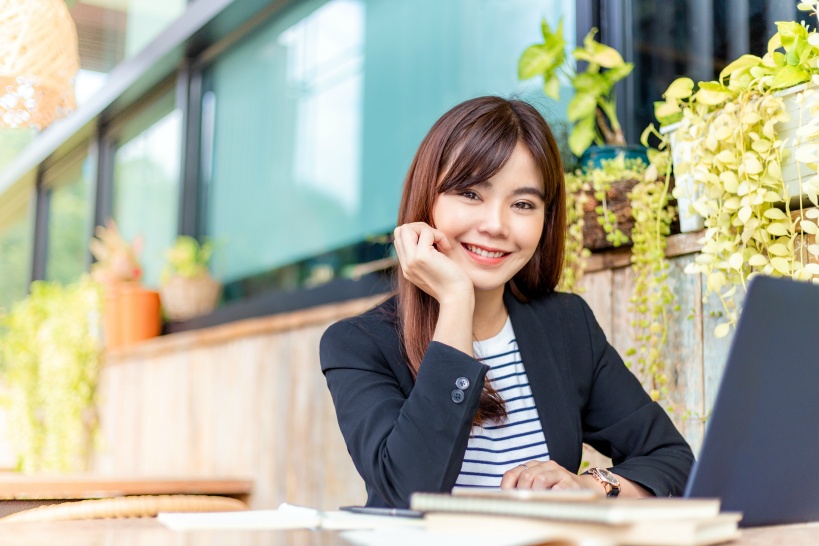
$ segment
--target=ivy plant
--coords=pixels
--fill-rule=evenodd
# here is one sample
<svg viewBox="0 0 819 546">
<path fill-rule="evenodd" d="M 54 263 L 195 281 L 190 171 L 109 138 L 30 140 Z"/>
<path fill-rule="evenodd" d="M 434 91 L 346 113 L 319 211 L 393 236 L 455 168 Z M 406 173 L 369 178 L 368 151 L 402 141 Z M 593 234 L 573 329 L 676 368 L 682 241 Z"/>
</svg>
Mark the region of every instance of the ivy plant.
<svg viewBox="0 0 819 546">
<path fill-rule="evenodd" d="M 65 288 L 57 283 L 36 282 L 31 285 L 31 294 L 13 307 L 9 314 L 0 318 L 0 346 L 3 378 L 7 392 L 3 401 L 8 412 L 10 437 L 18 456 L 18 469 L 25 472 L 45 471 L 66 472 L 83 470 L 94 438 L 96 423 L 94 403 L 100 360 L 99 324 L 100 294 L 97 285 L 87 278 Z"/>
<path fill-rule="evenodd" d="M 796 153 L 796 159 L 815 168 L 819 163 L 819 146 L 809 141 L 819 136 L 819 125 L 812 121 L 819 112 L 805 112 L 803 106 L 814 91 L 809 89 L 796 95 L 801 126 L 796 142 L 785 142 L 779 133 L 779 126 L 791 118 L 778 91 L 812 81 L 819 85 L 819 34 L 796 22 L 779 22 L 764 57 L 744 55 L 723 68 L 718 81 L 695 83 L 686 77 L 672 82 L 664 95 L 665 101 L 655 105 L 656 118 L 663 124 L 680 121 L 674 137 L 692 146 L 688 160 L 676 165 L 677 172 L 690 175 L 700 190 L 692 206 L 704 219 L 703 249 L 685 271 L 704 275 L 707 290 L 717 294 L 723 306 L 725 320 L 716 327 L 715 336 L 724 337 L 736 323 L 739 313 L 734 297 L 738 288 L 745 289 L 749 278 L 761 274 L 817 281 L 819 247 L 808 238 L 819 233 L 818 213 L 808 209 L 793 215 L 790 207 L 793 197 L 801 204 L 818 204 L 819 180 L 816 176 L 800 181 L 799 195 L 790 195 L 782 175 L 782 165 L 788 153 Z M 798 3 L 800 9 L 816 12 L 819 0 Z"/>
</svg>

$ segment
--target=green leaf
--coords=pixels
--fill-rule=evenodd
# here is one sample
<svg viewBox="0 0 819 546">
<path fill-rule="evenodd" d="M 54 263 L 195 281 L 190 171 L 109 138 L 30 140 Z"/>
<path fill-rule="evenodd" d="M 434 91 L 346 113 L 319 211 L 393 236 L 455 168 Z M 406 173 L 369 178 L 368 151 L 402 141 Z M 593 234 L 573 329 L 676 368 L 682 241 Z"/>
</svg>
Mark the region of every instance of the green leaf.
<svg viewBox="0 0 819 546">
<path fill-rule="evenodd" d="M 586 93 L 578 93 L 569 103 L 567 114 L 570 121 L 576 121 L 594 115 L 597 105 L 597 100 L 596 96 Z"/>
<path fill-rule="evenodd" d="M 814 223 L 810 221 L 807 220 L 800 222 L 800 226 L 803 232 L 811 235 L 815 235 L 819 234 L 819 227 Z"/>
<path fill-rule="evenodd" d="M 787 218 L 784 212 L 779 209 L 775 208 L 770 208 L 764 212 L 764 216 L 772 220 L 783 220 Z"/>
<path fill-rule="evenodd" d="M 773 256 L 781 257 L 785 257 L 791 254 L 787 247 L 784 244 L 778 243 L 768 246 L 768 253 Z"/>
<path fill-rule="evenodd" d="M 730 323 L 722 323 L 715 328 L 714 333 L 715 338 L 722 338 L 726 336 L 729 332 L 730 327 Z"/>
<path fill-rule="evenodd" d="M 634 65 L 631 63 L 622 63 L 624 64 L 612 68 L 603 73 L 603 75 L 612 87 L 616 83 L 625 78 L 633 71 Z"/>
<path fill-rule="evenodd" d="M 573 128 L 568 140 L 571 151 L 578 157 L 582 155 L 591 144 L 596 136 L 595 129 L 595 121 L 593 117 L 587 117 L 580 120 Z"/>
<path fill-rule="evenodd" d="M 724 82 L 726 78 L 733 78 L 733 74 L 748 71 L 753 67 L 757 66 L 763 62 L 761 58 L 754 55 L 745 54 L 729 64 L 720 73 L 719 78 L 720 82 Z"/>
<path fill-rule="evenodd" d="M 790 275 L 790 264 L 789 260 L 779 257 L 775 257 L 771 259 L 771 264 L 776 271 L 784 275 Z"/>
<path fill-rule="evenodd" d="M 615 49 L 596 41 L 594 37 L 597 32 L 597 28 L 592 28 L 583 39 L 583 48 L 577 48 L 574 53 L 575 58 L 593 63 L 606 68 L 612 68 L 616 66 L 622 65 L 624 61 L 621 55 Z"/>
<path fill-rule="evenodd" d="M 753 267 L 761 267 L 765 266 L 768 262 L 768 260 L 763 254 L 757 253 L 749 258 L 748 264 Z"/>
<path fill-rule="evenodd" d="M 554 61 L 553 57 L 549 55 L 542 44 L 535 44 L 526 48 L 520 58 L 518 64 L 518 78 L 524 80 L 542 74 L 550 68 Z"/>
<path fill-rule="evenodd" d="M 767 226 L 766 231 L 770 234 L 776 237 L 784 236 L 788 236 L 789 232 L 787 228 L 783 224 L 779 223 L 772 223 Z"/>
<path fill-rule="evenodd" d="M 560 83 L 558 78 L 555 76 L 545 80 L 544 85 L 544 94 L 549 97 L 555 100 L 559 100 Z"/>
<path fill-rule="evenodd" d="M 806 82 L 810 80 L 810 73 L 802 68 L 797 66 L 791 66 L 789 65 L 782 68 L 775 73 L 769 85 L 770 85 L 771 89 L 785 89 Z"/>
<path fill-rule="evenodd" d="M 689 99 L 692 93 L 694 86 L 694 81 L 684 76 L 673 81 L 662 96 L 667 99 Z"/>
<path fill-rule="evenodd" d="M 682 110 L 677 102 L 662 101 L 664 102 L 655 102 L 655 116 L 662 125 L 669 123 L 665 121 L 681 114 Z"/>
</svg>

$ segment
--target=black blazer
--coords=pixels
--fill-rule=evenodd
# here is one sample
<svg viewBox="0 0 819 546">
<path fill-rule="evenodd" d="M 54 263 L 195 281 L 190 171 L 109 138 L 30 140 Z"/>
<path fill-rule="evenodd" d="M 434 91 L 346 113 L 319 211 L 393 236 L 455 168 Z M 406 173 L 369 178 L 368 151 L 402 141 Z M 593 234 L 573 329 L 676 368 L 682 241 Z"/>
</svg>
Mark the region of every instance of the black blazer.
<svg viewBox="0 0 819 546">
<path fill-rule="evenodd" d="M 396 322 L 396 305 L 394 297 L 367 313 L 335 323 L 324 333 L 320 346 L 321 367 L 332 395 L 341 431 L 354 464 L 367 485 L 368 506 L 407 506 L 412 492 L 446 492 L 454 486 L 461 466 L 488 367 L 467 354 L 436 341 L 429 345 L 415 382 L 402 355 Z M 660 496 L 681 495 L 694 458 L 692 452 L 663 409 L 651 399 L 608 342 L 586 303 L 579 296 L 557 293 L 523 304 L 507 292 L 504 296 L 552 460 L 574 473 L 579 469 L 583 441 L 612 458 L 614 471 Z M 470 385 L 459 403 L 453 395 L 457 378 L 466 377 Z"/>
</svg>

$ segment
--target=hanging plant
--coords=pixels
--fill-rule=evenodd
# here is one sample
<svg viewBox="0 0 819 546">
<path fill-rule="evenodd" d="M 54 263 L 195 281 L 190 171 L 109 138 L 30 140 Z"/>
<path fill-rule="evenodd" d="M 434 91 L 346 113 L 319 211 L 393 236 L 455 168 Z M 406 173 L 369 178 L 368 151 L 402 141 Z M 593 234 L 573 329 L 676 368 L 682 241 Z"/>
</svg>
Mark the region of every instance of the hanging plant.
<svg viewBox="0 0 819 546">
<path fill-rule="evenodd" d="M 790 210 L 793 197 L 803 206 L 809 198 L 816 205 L 817 177 L 799 181 L 796 195 L 791 195 L 782 173 L 782 166 L 789 153 L 796 154 L 796 160 L 815 166 L 819 160 L 819 150 L 815 144 L 799 147 L 793 152 L 789 148 L 819 135 L 815 122 L 800 127 L 795 142 L 784 142 L 779 129 L 791 119 L 779 91 L 811 80 L 819 71 L 819 34 L 796 22 L 780 22 L 764 57 L 744 55 L 724 68 L 717 82 L 701 82 L 695 92 L 693 80 L 681 78 L 671 84 L 655 111 L 661 124 L 681 122 L 674 136 L 690 147 L 689 159 L 675 166 L 675 172 L 690 176 L 698 188 L 692 206 L 704 219 L 703 249 L 685 272 L 704 275 L 707 290 L 718 295 L 723 307 L 724 321 L 715 328 L 716 337 L 724 337 L 737 322 L 739 311 L 735 298 L 737 287 L 746 290 L 748 279 L 757 274 L 816 281 L 819 265 L 812 263 L 819 254 L 819 248 L 806 238 L 819 232 L 815 212 L 804 211 L 795 216 Z M 799 121 L 810 118 L 802 107 L 811 89 L 796 95 Z M 819 0 L 799 3 L 799 9 L 816 12 Z"/>
<path fill-rule="evenodd" d="M 650 151 L 651 164 L 640 181 L 629 194 L 634 220 L 631 236 L 633 245 L 631 259 L 634 283 L 629 308 L 633 318 L 632 322 L 634 346 L 625 353 L 630 359 L 628 363 L 643 379 L 644 384 L 652 399 L 656 401 L 667 398 L 668 390 L 667 385 L 669 381 L 664 351 L 673 312 L 679 311 L 679 307 L 674 305 L 675 297 L 668 281 L 669 264 L 665 254 L 667 241 L 675 215 L 675 209 L 669 206 L 670 168 L 669 153 L 666 149 Z"/>
<path fill-rule="evenodd" d="M 586 259 L 590 255 L 590 251 L 584 247 L 584 212 L 588 196 L 583 190 L 584 179 L 576 174 L 566 173 L 564 177 L 565 181 L 567 224 L 564 246 L 564 259 L 562 275 L 557 288 L 558 291 L 577 293 L 582 293 L 583 291 L 579 284 L 585 272 L 586 266 Z"/>
<path fill-rule="evenodd" d="M 8 393 L 4 401 L 8 413 L 10 438 L 18 454 L 18 469 L 25 472 L 46 471 L 66 472 L 84 470 L 97 427 L 94 403 L 100 360 L 100 343 L 97 335 L 100 305 L 99 288 L 87 278 L 77 283 L 64 287 L 56 283 L 34 282 L 29 297 L 14 306 L 7 316 L 0 318 L 0 346 L 2 350 L 2 374 Z"/>
</svg>

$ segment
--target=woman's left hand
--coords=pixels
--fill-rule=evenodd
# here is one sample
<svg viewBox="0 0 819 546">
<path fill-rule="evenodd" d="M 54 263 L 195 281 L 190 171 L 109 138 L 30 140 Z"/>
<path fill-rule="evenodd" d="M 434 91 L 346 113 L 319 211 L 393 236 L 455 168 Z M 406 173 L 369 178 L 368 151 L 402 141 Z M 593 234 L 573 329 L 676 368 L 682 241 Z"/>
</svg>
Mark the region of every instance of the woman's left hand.
<svg viewBox="0 0 819 546">
<path fill-rule="evenodd" d="M 539 461 L 535 460 L 516 467 L 505 472 L 500 485 L 501 489 L 553 489 L 557 490 L 580 489 L 591 489 L 605 496 L 604 488 L 593 477 L 586 475 L 578 475 L 568 471 L 553 461 Z"/>
</svg>

